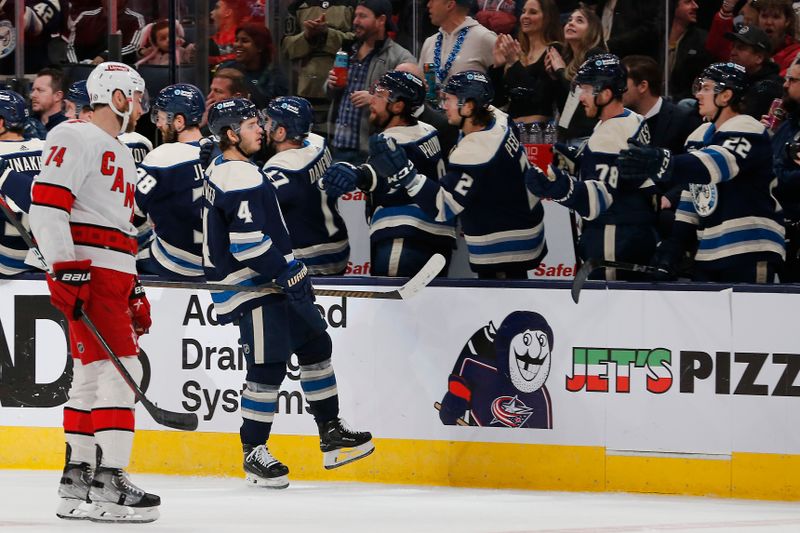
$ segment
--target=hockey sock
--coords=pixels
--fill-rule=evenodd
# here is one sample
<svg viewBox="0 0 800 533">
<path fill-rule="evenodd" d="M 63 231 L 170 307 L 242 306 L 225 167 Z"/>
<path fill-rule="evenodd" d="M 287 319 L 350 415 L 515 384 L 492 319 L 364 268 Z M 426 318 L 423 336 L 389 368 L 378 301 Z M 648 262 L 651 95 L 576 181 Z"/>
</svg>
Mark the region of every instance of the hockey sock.
<svg viewBox="0 0 800 533">
<path fill-rule="evenodd" d="M 268 363 L 267 364 L 249 365 L 247 373 L 246 387 L 242 394 L 241 404 L 242 424 L 240 431 L 240 437 L 243 444 L 259 445 L 265 443 L 269 437 L 273 420 L 277 405 L 278 392 L 286 373 L 286 363 Z"/>
<path fill-rule="evenodd" d="M 330 420 L 337 418 L 339 413 L 339 404 L 337 384 L 330 357 L 321 362 L 300 366 L 300 374 L 301 386 L 312 413 L 319 426 Z"/>
<path fill-rule="evenodd" d="M 96 366 L 85 365 L 78 359 L 73 359 L 73 378 L 69 394 L 69 398 L 64 408 L 63 423 L 66 441 L 71 451 L 69 461 L 77 463 L 84 462 L 94 466 L 95 456 L 95 447 L 94 428 L 91 416 L 91 411 L 95 397 L 95 388 L 97 384 Z"/>
<path fill-rule="evenodd" d="M 120 373 L 110 360 L 102 360 L 90 364 L 89 366 L 96 365 L 98 379 L 96 400 L 92 408 L 91 416 L 97 445 L 103 450 L 102 466 L 113 468 L 127 468 L 132 448 L 135 424 L 134 393 L 124 381 Z M 138 356 L 123 356 L 120 360 L 134 380 L 141 382 L 143 371 Z"/>
</svg>

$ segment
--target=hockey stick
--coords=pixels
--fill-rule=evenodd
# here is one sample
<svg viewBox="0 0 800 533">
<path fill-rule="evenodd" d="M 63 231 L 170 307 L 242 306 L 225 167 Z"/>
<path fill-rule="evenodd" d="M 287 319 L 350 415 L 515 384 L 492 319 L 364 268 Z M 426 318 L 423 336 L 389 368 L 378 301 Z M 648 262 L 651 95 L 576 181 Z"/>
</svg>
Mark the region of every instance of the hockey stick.
<svg viewBox="0 0 800 533">
<path fill-rule="evenodd" d="M 658 274 L 669 274 L 666 270 L 652 266 L 600 259 L 589 258 L 581 267 L 576 274 L 571 289 L 571 295 L 573 300 L 577 305 L 580 293 L 585 283 L 592 272 L 600 268 L 613 268 L 630 271 L 653 275 Z"/>
<path fill-rule="evenodd" d="M 194 413 L 185 413 L 173 412 L 160 408 L 149 400 L 134 379 L 123 365 L 120 359 L 112 350 L 104 338 L 86 314 L 82 313 L 81 320 L 92 333 L 108 355 L 112 363 L 122 376 L 124 381 L 132 390 L 137 398 L 156 422 L 164 426 L 186 431 L 194 431 L 198 426 L 198 416 Z M 0 209 L 12 224 L 40 262 L 43 270 L 49 270 L 47 264 L 29 232 L 22 224 L 2 197 L 0 197 Z"/>
<path fill-rule="evenodd" d="M 419 271 L 403 285 L 396 289 L 388 291 L 356 290 L 326 289 L 314 288 L 314 293 L 319 296 L 400 300 L 406 300 L 414 296 L 430 283 L 442 270 L 446 262 L 445 258 L 440 254 L 434 254 Z M 256 286 L 247 286 L 215 283 L 191 282 L 181 282 L 150 280 L 140 280 L 144 286 L 160 288 L 176 288 L 217 291 L 248 292 L 254 292 L 268 294 L 280 294 L 284 291 L 276 284 L 268 284 Z"/>
<path fill-rule="evenodd" d="M 461 417 L 460 417 L 456 419 L 456 425 L 461 426 L 469 426 L 470 424 L 465 420 Z M 435 401 L 434 406 L 437 411 L 441 411 L 442 406 L 440 402 L 436 402 Z"/>
</svg>

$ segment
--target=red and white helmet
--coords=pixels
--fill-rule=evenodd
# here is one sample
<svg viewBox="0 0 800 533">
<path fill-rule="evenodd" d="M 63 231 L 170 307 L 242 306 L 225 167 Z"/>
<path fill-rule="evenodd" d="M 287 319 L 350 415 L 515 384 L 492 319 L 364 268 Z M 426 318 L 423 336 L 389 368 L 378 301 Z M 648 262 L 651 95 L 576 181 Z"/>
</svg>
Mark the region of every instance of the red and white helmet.
<svg viewBox="0 0 800 533">
<path fill-rule="evenodd" d="M 92 108 L 96 104 L 106 104 L 119 116 L 123 119 L 120 133 L 125 131 L 133 105 L 134 92 L 145 92 L 145 82 L 139 73 L 131 67 L 122 63 L 114 62 L 105 62 L 100 64 L 92 71 L 87 80 L 86 86 Z M 124 112 L 120 111 L 113 105 L 112 96 L 115 90 L 121 90 L 129 102 L 128 110 Z"/>
</svg>

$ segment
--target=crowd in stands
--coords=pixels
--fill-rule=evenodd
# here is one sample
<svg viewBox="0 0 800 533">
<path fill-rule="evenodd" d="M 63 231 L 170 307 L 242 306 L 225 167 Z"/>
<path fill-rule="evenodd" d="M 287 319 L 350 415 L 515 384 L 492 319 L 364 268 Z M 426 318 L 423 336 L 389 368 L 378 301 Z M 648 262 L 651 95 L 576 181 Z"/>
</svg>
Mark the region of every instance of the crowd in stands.
<svg viewBox="0 0 800 533">
<path fill-rule="evenodd" d="M 800 144 L 800 67 L 797 62 L 800 51 L 800 3 L 787 0 L 667 0 L 668 21 L 662 1 L 620 0 L 433 0 L 413 6 L 415 0 L 297 0 L 289 5 L 285 28 L 268 28 L 264 0 L 219 0 L 211 2 L 209 54 L 210 86 L 200 87 L 206 111 L 196 125 L 207 136 L 207 110 L 226 98 L 248 97 L 262 110 L 277 96 L 303 96 L 312 106 L 315 133 L 325 138 L 335 160 L 359 165 L 369 158 L 370 135 L 376 131 L 372 102 L 375 84 L 389 71 L 404 70 L 427 82 L 427 98 L 415 116 L 438 129 L 444 159 L 463 133 L 446 119 L 439 92 L 454 74 L 469 71 L 485 73 L 493 88 L 492 108 L 505 113 L 523 141 L 556 142 L 566 147 L 581 147 L 597 128 L 601 111 L 590 116 L 575 90 L 579 69 L 590 59 L 609 52 L 620 58 L 627 73 L 627 90 L 620 96 L 625 107 L 642 116 L 649 127 L 652 145 L 683 154 L 687 139 L 704 120 L 697 103 L 698 79 L 711 63 L 735 63 L 743 67 L 747 82 L 738 110 L 764 124 L 773 146 L 774 193 L 786 222 L 786 267 L 778 272 L 782 282 L 798 279 L 798 246 L 800 214 L 800 158 L 788 148 Z M 30 85 L 7 84 L 27 98 L 34 118 L 25 128 L 26 135 L 41 137 L 66 118 L 64 99 L 80 64 L 97 64 L 109 59 L 106 12 L 94 2 L 82 0 L 26 0 L 26 73 L 35 74 Z M 122 62 L 138 67 L 195 64 L 197 48 L 193 2 L 177 0 L 175 57 L 170 58 L 168 3 L 118 0 L 118 24 L 122 37 Z M 656 194 L 659 239 L 668 239 L 685 186 L 660 187 Z M 10 77 L 13 72 L 13 43 L 0 50 L 0 74 Z M 338 79 L 333 64 L 339 52 L 349 59 L 347 80 Z M 0 31 L 14 19 L 13 3 L 7 1 L 0 17 Z M 549 127 L 556 127 L 556 139 L 535 136 Z M 152 127 L 141 121 L 139 130 L 156 141 Z M 270 154 L 260 152 L 255 158 L 265 163 Z M 150 89 L 153 99 L 160 87 Z"/>
</svg>

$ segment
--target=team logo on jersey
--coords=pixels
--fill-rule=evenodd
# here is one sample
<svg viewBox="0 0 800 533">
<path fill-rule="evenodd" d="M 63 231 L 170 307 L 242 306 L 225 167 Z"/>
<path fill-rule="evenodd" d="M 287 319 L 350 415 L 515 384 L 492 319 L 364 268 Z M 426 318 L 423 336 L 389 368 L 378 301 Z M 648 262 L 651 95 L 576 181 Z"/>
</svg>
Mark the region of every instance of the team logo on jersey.
<svg viewBox="0 0 800 533">
<path fill-rule="evenodd" d="M 502 396 L 497 398 L 492 402 L 491 411 L 493 418 L 490 425 L 501 424 L 507 427 L 516 428 L 520 427 L 526 422 L 533 412 L 533 409 L 524 404 L 517 396 L 512 397 L 508 396 Z"/>
<path fill-rule="evenodd" d="M 698 215 L 704 217 L 710 216 L 715 210 L 718 204 L 718 191 L 715 184 L 700 185 L 698 184 L 690 184 L 690 192 L 692 196 L 695 209 Z"/>
<path fill-rule="evenodd" d="M 466 342 L 448 379 L 448 389 L 441 402 L 434 403 L 443 424 L 521 428 L 552 429 L 552 408 L 550 396 L 545 384 L 550 372 L 554 335 L 551 327 L 541 314 L 529 311 L 514 311 L 505 317 L 497 329 L 492 322 L 477 330 Z"/>
</svg>

